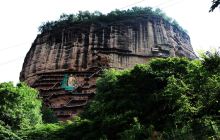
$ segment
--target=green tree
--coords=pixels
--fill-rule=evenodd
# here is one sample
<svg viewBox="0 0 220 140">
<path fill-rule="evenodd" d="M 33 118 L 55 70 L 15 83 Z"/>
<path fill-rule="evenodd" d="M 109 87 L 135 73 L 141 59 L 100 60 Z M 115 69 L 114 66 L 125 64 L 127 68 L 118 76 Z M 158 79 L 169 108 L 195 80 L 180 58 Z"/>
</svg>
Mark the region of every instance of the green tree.
<svg viewBox="0 0 220 140">
<path fill-rule="evenodd" d="M 22 131 L 19 131 L 19 133 L 20 137 L 24 140 L 64 140 L 64 135 L 62 134 L 63 130 L 63 128 L 66 126 L 62 124 L 57 124 L 53 123 L 55 124 L 42 124 L 35 127 L 31 129 L 27 129 Z M 65 133 L 67 133 L 66 131 Z"/>
<path fill-rule="evenodd" d="M 202 60 L 203 65 L 206 70 L 207 71 L 211 73 L 218 73 L 220 70 L 220 61 L 219 52 L 213 52 L 215 53 L 210 52 L 206 52 L 206 54 L 202 55 L 203 62 Z"/>
<path fill-rule="evenodd" d="M 147 65 L 136 65 L 133 69 L 123 71 L 107 70 L 97 82 L 97 93 L 95 99 L 91 102 L 82 115 L 82 118 L 86 118 L 98 125 L 99 132 L 106 136 L 107 139 L 119 139 L 123 136 L 127 135 L 127 139 L 136 137 L 137 136 L 141 139 L 150 137 L 150 134 L 146 132 L 154 125 L 154 132 L 160 132 L 164 139 L 171 139 L 175 138 L 184 139 L 205 139 L 217 135 L 219 131 L 217 125 L 220 120 L 214 116 L 219 116 L 219 105 L 220 77 L 218 67 L 219 54 L 214 56 L 210 55 L 209 58 L 204 59 L 202 62 L 198 60 L 191 61 L 185 58 L 178 58 L 156 59 L 151 60 Z M 211 58 L 215 65 L 211 65 L 214 70 L 210 71 L 206 68 Z M 133 118 L 137 118 L 139 120 L 139 124 L 132 127 L 129 125 L 133 123 Z"/>
<path fill-rule="evenodd" d="M 5 128 L 7 127 L 3 126 L 5 124 L 1 122 L 0 125 L 0 139 L 3 140 L 23 140 L 13 132 L 10 128 Z"/>
<path fill-rule="evenodd" d="M 46 124 L 34 127 L 34 129 L 29 129 L 21 132 L 21 138 L 37 140 L 44 139 L 58 140 L 69 139 L 85 139 L 83 140 L 96 139 L 113 140 L 134 139 L 143 140 L 155 137 L 163 139 L 219 139 L 220 117 L 220 71 L 219 67 L 220 63 L 220 57 L 218 53 L 210 53 L 201 60 L 189 60 L 185 58 L 167 58 L 165 59 L 159 58 L 151 60 L 148 64 L 142 64 L 136 65 L 133 69 L 120 71 L 111 69 L 104 72 L 97 82 L 97 92 L 94 99 L 87 105 L 83 113 L 78 117 L 72 118 L 74 119 L 65 123 L 50 124 Z"/>
<path fill-rule="evenodd" d="M 107 136 L 108 139 L 119 139 L 119 134 L 125 132 L 127 133 L 131 131 L 124 131 L 131 129 L 129 124 L 133 123 L 133 118 L 137 118 L 140 122 L 140 125 L 144 125 L 148 129 L 151 125 L 155 125 L 155 130 L 162 131 L 166 128 L 173 128 L 176 126 L 174 122 L 176 120 L 173 117 L 176 110 L 183 106 L 176 104 L 177 100 L 181 101 L 184 97 L 183 95 L 180 99 L 180 95 L 170 94 L 165 94 L 165 90 L 169 83 L 169 78 L 173 76 L 175 78 L 181 78 L 184 76 L 189 74 L 188 67 L 192 65 L 190 61 L 184 58 L 168 58 L 166 59 L 155 59 L 150 62 L 146 65 L 137 65 L 131 70 L 122 71 L 110 70 L 104 73 L 101 79 L 97 80 L 97 94 L 94 100 L 90 104 L 89 106 L 82 115 L 82 117 L 85 117 L 95 122 L 100 124 L 100 132 Z M 150 135 L 146 133 L 142 133 L 144 138 Z M 187 106 L 187 102 L 182 103 Z M 191 106 L 190 109 L 194 109 Z"/>
<path fill-rule="evenodd" d="M 53 111 L 53 110 L 45 106 L 44 105 L 41 109 L 42 117 L 43 122 L 46 123 L 57 123 L 58 122 L 58 118 L 57 117 Z"/>
<path fill-rule="evenodd" d="M 36 90 L 29 87 L 25 84 L 21 83 L 16 86 L 13 85 L 13 83 L 1 83 L 0 86 L 0 97 L 1 95 L 0 102 L 0 119 L 5 125 L 9 126 L 13 129 L 22 129 L 31 127 L 36 125 L 42 123 L 42 120 L 40 110 L 41 106 L 41 102 L 38 98 L 38 94 Z"/>
</svg>

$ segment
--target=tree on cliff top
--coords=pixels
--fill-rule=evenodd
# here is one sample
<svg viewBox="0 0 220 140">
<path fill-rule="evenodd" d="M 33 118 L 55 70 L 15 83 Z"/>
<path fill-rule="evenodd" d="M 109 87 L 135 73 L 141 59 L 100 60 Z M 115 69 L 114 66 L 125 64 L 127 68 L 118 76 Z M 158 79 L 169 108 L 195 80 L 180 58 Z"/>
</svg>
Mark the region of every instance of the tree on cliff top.
<svg viewBox="0 0 220 140">
<path fill-rule="evenodd" d="M 181 31 L 185 31 L 176 21 L 166 15 L 162 10 L 158 9 L 158 8 L 154 10 L 153 8 L 149 7 L 133 7 L 133 8 L 126 10 L 121 10 L 117 9 L 105 15 L 98 11 L 91 13 L 88 11 L 80 11 L 76 14 L 72 14 L 66 15 L 68 14 L 63 14 L 61 15 L 59 20 L 55 21 L 51 21 L 45 22 L 38 28 L 39 32 L 44 33 L 45 33 L 60 29 L 65 29 L 69 28 L 69 26 L 73 25 L 76 23 L 87 23 L 85 22 L 96 23 L 100 22 L 109 23 L 107 24 L 115 22 L 119 20 L 128 19 L 138 17 L 145 17 L 143 16 L 152 17 L 158 17 L 162 18 L 166 21 L 168 22 Z"/>
</svg>

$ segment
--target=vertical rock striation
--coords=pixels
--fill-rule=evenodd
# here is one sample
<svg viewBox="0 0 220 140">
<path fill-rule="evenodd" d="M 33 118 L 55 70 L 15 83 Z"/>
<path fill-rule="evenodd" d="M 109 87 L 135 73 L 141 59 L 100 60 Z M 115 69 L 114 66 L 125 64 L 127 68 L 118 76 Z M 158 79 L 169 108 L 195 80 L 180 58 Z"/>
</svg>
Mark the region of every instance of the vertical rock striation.
<svg viewBox="0 0 220 140">
<path fill-rule="evenodd" d="M 36 87 L 40 92 L 40 94 L 43 98 L 46 105 L 52 108 L 61 120 L 65 120 L 81 111 L 83 107 L 94 94 L 95 90 L 95 81 L 102 68 L 110 68 L 123 69 L 132 67 L 137 64 L 142 63 L 146 63 L 149 59 L 157 57 L 167 57 L 174 56 L 187 57 L 194 60 L 196 57 L 191 45 L 189 36 L 184 32 L 173 26 L 162 18 L 155 17 L 150 18 L 138 17 L 137 18 L 124 20 L 108 24 L 109 23 L 86 23 L 76 24 L 70 27 L 64 29 L 60 29 L 38 35 L 26 56 L 20 76 L 20 80 L 26 82 L 33 87 Z M 61 87 L 61 83 L 65 74 L 68 74 L 68 76 L 76 79 L 73 91 L 67 91 Z"/>
</svg>

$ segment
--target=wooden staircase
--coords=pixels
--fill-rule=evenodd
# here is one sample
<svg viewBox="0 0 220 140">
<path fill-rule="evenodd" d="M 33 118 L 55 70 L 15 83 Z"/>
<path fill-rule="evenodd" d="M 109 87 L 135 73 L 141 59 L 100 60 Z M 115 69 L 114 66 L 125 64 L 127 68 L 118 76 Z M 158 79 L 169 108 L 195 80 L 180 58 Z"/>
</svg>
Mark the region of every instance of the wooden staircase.
<svg viewBox="0 0 220 140">
<path fill-rule="evenodd" d="M 58 118 L 59 120 L 64 121 L 76 115 L 81 112 L 82 112 L 83 108 L 92 98 L 95 94 L 96 85 L 96 80 L 98 76 L 102 70 L 102 68 L 94 68 L 89 71 L 85 72 L 72 72 L 68 71 L 64 72 L 55 72 L 38 74 L 38 78 L 32 86 L 34 88 L 38 89 L 40 97 L 41 97 L 44 102 L 45 103 L 43 104 L 52 109 Z M 67 91 L 61 87 L 61 83 L 63 79 L 65 74 L 72 75 L 78 80 L 77 87 L 72 91 Z"/>
</svg>

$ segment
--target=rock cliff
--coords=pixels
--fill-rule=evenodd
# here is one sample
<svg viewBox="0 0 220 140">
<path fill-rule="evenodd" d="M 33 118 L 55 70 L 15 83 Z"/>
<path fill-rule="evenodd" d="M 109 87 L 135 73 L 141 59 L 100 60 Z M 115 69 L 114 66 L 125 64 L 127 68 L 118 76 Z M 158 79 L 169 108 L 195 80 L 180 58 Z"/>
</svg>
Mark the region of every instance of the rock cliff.
<svg viewBox="0 0 220 140">
<path fill-rule="evenodd" d="M 69 117 L 80 112 L 82 108 L 92 96 L 95 91 L 95 81 L 100 71 L 104 68 L 110 68 L 123 69 L 132 67 L 137 64 L 142 63 L 146 63 L 149 59 L 157 57 L 182 56 L 192 59 L 196 58 L 190 42 L 189 36 L 184 32 L 180 30 L 162 18 L 156 17 L 137 17 L 132 19 L 121 20 L 116 22 L 106 23 L 99 22 L 95 23 L 90 22 L 86 23 L 77 23 L 70 27 L 55 30 L 50 32 L 39 34 L 36 38 L 26 56 L 20 76 L 20 80 L 26 82 L 33 87 L 35 87 L 40 91 L 40 95 L 43 97 L 45 104 L 52 108 L 61 120 L 64 120 Z M 61 82 L 62 82 L 65 74 L 75 80 L 74 90 L 68 91 L 62 88 Z"/>
</svg>

